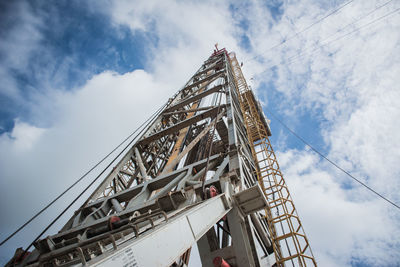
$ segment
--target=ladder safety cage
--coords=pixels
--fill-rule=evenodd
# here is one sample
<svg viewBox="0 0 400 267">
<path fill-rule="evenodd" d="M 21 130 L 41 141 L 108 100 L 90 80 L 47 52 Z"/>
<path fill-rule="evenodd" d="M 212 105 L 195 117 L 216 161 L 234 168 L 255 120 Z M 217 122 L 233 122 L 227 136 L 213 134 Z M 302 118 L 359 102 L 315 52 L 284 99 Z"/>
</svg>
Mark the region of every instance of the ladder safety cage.
<svg viewBox="0 0 400 267">
<path fill-rule="evenodd" d="M 236 57 L 235 53 L 231 52 L 229 55 L 229 59 L 234 76 L 234 80 L 239 98 L 240 106 L 243 116 L 253 158 L 256 164 L 256 172 L 259 183 L 263 191 L 268 203 L 265 213 L 265 217 L 268 223 L 269 231 L 272 237 L 272 243 L 276 259 L 277 266 L 284 266 L 287 264 L 295 266 L 317 266 L 312 251 L 305 233 L 279 166 L 276 156 L 269 139 L 271 132 L 266 118 L 262 111 L 260 103 L 256 100 L 252 91 L 247 84 Z"/>
</svg>

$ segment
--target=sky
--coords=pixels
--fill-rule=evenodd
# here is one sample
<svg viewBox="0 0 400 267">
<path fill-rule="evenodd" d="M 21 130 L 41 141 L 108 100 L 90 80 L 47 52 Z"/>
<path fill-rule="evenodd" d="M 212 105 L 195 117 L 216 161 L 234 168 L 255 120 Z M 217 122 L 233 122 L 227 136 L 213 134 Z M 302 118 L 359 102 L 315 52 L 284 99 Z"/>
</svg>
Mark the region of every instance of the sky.
<svg viewBox="0 0 400 267">
<path fill-rule="evenodd" d="M 400 205 L 400 123 L 400 16 L 398 0 L 305 1 L 123 1 L 102 0 L 94 1 L 10 1 L 0 0 L 0 189 L 0 236 L 2 240 L 89 169 L 180 89 L 210 55 L 216 44 L 236 53 L 248 82 L 262 103 L 266 115 L 271 121 L 272 136 L 271 141 L 319 266 L 400 266 L 400 210 L 368 191 L 308 148 L 281 125 L 273 114 L 323 154 L 357 178 L 394 202 Z M 7 263 L 17 247 L 26 247 L 36 236 L 78 193 L 101 170 L 102 164 L 84 181 L 31 224 L 0 248 L 0 264 Z M 54 234 L 63 225 L 82 199 L 46 234 Z M 191 265 L 195 267 L 199 259 L 193 259 Z"/>
</svg>

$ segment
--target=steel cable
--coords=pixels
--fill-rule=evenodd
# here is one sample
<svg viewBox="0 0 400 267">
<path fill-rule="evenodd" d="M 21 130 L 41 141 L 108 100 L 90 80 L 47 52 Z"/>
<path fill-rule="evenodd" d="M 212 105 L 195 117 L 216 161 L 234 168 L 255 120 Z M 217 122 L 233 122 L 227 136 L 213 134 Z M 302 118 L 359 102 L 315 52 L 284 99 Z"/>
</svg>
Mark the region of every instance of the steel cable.
<svg viewBox="0 0 400 267">
<path fill-rule="evenodd" d="M 264 52 L 249 59 L 244 61 L 251 61 L 272 50 L 284 44 L 285 44 L 290 40 L 301 34 L 324 20 L 349 4 L 355 0 L 350 0 L 341 6 L 335 9 L 331 12 L 325 16 L 306 27 L 300 31 L 289 37 L 285 39 L 279 43 L 269 48 L 265 51 Z"/>
<path fill-rule="evenodd" d="M 315 46 L 313 50 L 301 52 L 293 56 L 288 59 L 289 60 L 288 62 L 284 62 L 282 61 L 279 63 L 272 65 L 263 71 L 259 73 L 255 75 L 260 75 L 276 67 L 283 65 L 288 65 L 298 60 L 304 56 L 307 55 L 311 55 L 319 51 L 320 51 L 321 48 L 339 40 L 349 35 L 359 31 L 364 28 L 373 24 L 391 15 L 392 15 L 400 10 L 400 8 L 398 8 L 381 16 L 377 18 L 346 33 L 337 37 L 337 38 Z M 371 12 L 366 15 L 368 15 L 392 1 L 393 0 L 390 0 L 390 1 L 378 7 Z M 359 19 L 345 26 L 343 29 L 365 17 L 366 16 L 364 16 Z M 327 40 L 334 35 L 333 35 L 323 40 L 325 41 Z"/>
<path fill-rule="evenodd" d="M 136 135 L 120 152 L 97 176 L 72 202 L 46 227 L 32 242 L 25 250 L 24 255 L 36 241 L 68 210 L 92 185 L 99 179 L 104 172 L 108 169 L 135 140 L 146 128 L 147 127 L 143 127 L 141 131 L 138 133 Z M 167 104 L 168 102 L 161 107 L 141 125 L 143 125 L 148 126 L 152 120 L 158 116 Z M 140 129 L 140 127 L 134 131 L 135 132 L 131 134 L 131 136 Z"/>
<path fill-rule="evenodd" d="M 400 206 L 395 203 L 384 196 L 352 175 L 347 171 L 342 168 L 337 164 L 331 160 L 326 156 L 320 152 L 315 148 L 311 145 L 304 139 L 300 136 L 293 130 L 289 128 L 286 124 L 270 111 L 268 108 L 264 107 L 267 111 L 272 116 L 285 128 L 298 139 L 316 153 L 321 157 L 323 158 L 335 167 L 344 173 L 358 183 L 382 199 L 395 207 L 400 210 Z"/>
<path fill-rule="evenodd" d="M 108 158 L 112 154 L 117 150 L 128 140 L 138 131 L 144 126 L 151 120 L 154 119 L 154 115 L 160 112 L 166 105 L 165 104 L 160 108 L 151 116 L 144 122 L 133 132 L 127 137 L 110 152 L 91 168 L 83 175 L 60 194 L 48 204 L 28 220 L 0 243 L 0 246 L 7 242 L 10 239 L 20 231 L 46 210 L 70 190 L 80 182 L 90 173 Z M 115 160 L 115 158 L 99 175 L 89 186 L 90 187 L 104 172 Z M 30 247 L 47 229 L 41 233 L 38 238 L 35 239 L 30 246 L 25 250 L 27 251 Z M 138 135 L 129 142 L 128 146 L 136 139 Z M 118 158 L 121 153 L 127 148 L 125 147 L 117 157 Z M 55 219 L 57 220 L 61 215 Z M 144 127 L 141 132 L 145 129 Z M 50 226 L 55 222 L 54 221 Z"/>
<path fill-rule="evenodd" d="M 81 181 L 91 172 L 96 168 L 102 163 L 113 153 L 120 147 L 130 138 L 143 126 L 144 126 L 147 121 L 146 121 L 140 125 L 136 130 L 127 137 L 118 145 L 110 152 L 105 156 L 89 170 L 76 181 L 72 184 L 64 191 L 42 209 L 33 216 L 16 230 L 6 238 L 0 243 L 0 246 L 4 244 L 5 243 L 16 234 L 36 218 L 47 209 L 51 206 L 59 199 L 76 185 Z"/>
</svg>

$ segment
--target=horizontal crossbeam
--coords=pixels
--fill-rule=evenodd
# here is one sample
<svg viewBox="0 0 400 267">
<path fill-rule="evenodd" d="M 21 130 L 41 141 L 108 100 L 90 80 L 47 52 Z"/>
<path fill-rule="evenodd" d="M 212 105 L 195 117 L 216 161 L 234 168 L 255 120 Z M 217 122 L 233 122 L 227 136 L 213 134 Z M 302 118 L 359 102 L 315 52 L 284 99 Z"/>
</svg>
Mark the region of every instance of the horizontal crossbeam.
<svg viewBox="0 0 400 267">
<path fill-rule="evenodd" d="M 217 92 L 223 88 L 223 85 L 218 85 L 200 93 L 191 97 L 184 99 L 178 103 L 164 110 L 166 111 L 163 112 L 171 112 L 181 108 L 200 99 L 201 99 L 210 94 Z"/>
<path fill-rule="evenodd" d="M 192 124 L 207 118 L 215 116 L 217 114 L 219 107 L 214 107 L 214 108 L 192 117 L 174 125 L 158 132 L 143 139 L 139 141 L 140 146 L 141 145 L 145 145 L 164 136 L 168 135 L 188 126 Z"/>
</svg>

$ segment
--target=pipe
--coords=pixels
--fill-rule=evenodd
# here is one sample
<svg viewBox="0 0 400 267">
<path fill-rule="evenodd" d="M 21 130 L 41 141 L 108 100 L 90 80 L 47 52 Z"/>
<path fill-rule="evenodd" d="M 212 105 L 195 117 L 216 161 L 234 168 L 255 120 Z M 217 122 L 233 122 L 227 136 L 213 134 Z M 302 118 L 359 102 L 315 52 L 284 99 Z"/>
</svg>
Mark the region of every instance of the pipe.
<svg viewBox="0 0 400 267">
<path fill-rule="evenodd" d="M 151 201 L 163 196 L 172 190 L 173 186 L 174 187 L 183 179 L 188 175 L 190 174 L 184 172 L 180 174 L 175 178 L 171 181 L 158 192 L 147 201 Z"/>
<path fill-rule="evenodd" d="M 146 169 L 145 168 L 139 151 L 137 147 L 134 148 L 137 163 L 139 166 L 140 172 L 144 180 L 149 180 L 148 176 L 147 175 Z"/>
<path fill-rule="evenodd" d="M 118 213 L 122 211 L 123 209 L 119 202 L 118 201 L 118 200 L 113 198 L 112 200 L 111 198 L 111 202 L 115 211 Z"/>
<path fill-rule="evenodd" d="M 250 213 L 251 220 L 255 227 L 257 231 L 258 231 L 262 241 L 264 244 L 268 252 L 270 252 L 272 249 L 272 245 L 268 237 L 268 235 L 266 231 L 264 229 L 256 215 L 253 212 L 251 215 Z"/>
</svg>

